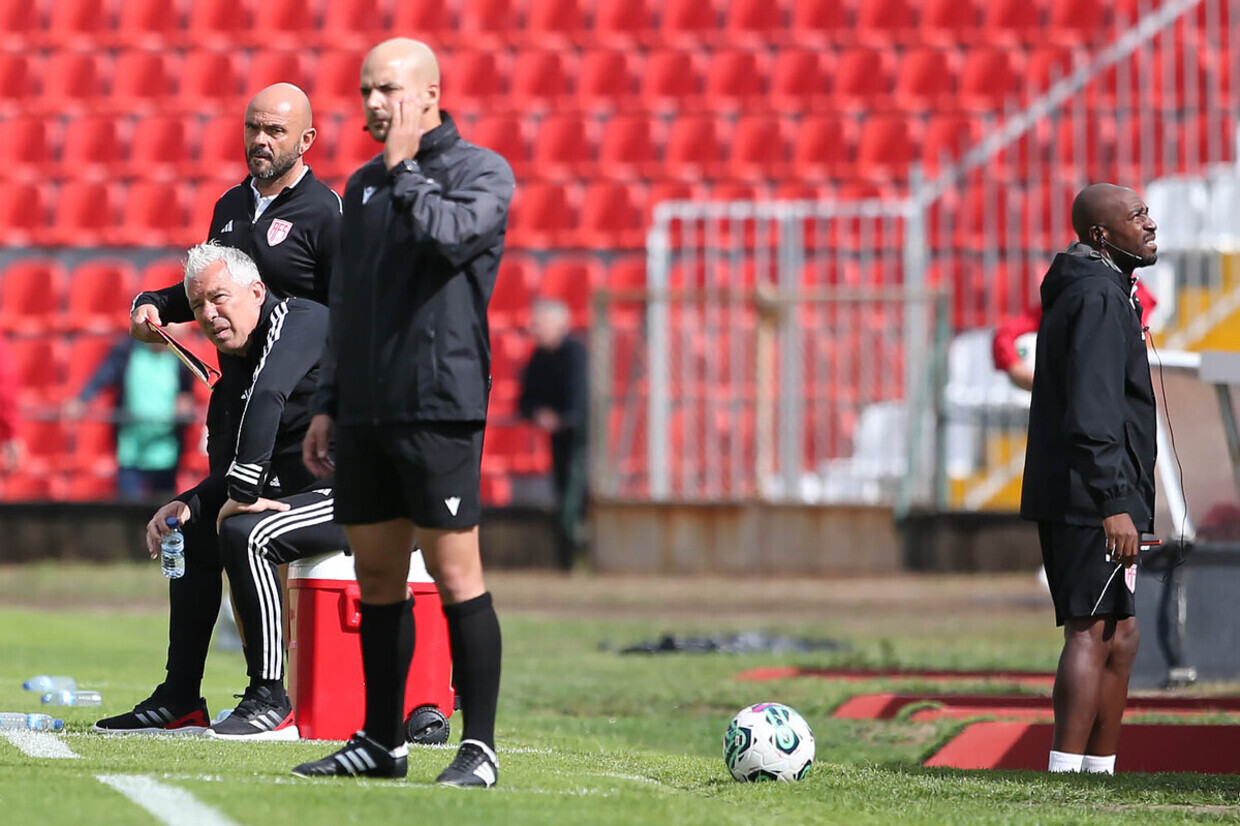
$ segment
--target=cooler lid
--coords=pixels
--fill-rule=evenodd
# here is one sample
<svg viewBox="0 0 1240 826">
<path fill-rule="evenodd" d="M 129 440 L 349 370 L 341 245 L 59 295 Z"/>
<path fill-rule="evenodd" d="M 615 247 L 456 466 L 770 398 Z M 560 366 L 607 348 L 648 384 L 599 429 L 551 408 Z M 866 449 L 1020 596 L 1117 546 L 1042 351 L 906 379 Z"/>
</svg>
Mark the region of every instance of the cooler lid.
<svg viewBox="0 0 1240 826">
<path fill-rule="evenodd" d="M 327 554 L 315 555 L 291 562 L 288 569 L 288 579 L 313 579 L 351 581 L 356 580 L 353 556 L 341 551 Z M 426 568 L 422 552 L 416 549 L 411 556 L 408 581 L 412 583 L 428 583 L 433 581 Z"/>
</svg>

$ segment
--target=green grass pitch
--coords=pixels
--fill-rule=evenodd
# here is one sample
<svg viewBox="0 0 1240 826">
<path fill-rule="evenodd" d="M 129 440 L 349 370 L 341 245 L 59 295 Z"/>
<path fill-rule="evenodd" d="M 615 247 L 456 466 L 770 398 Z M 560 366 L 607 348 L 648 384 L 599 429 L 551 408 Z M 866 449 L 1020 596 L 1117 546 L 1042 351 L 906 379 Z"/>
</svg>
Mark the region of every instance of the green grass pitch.
<svg viewBox="0 0 1240 826">
<path fill-rule="evenodd" d="M 223 743 L 201 738 L 101 737 L 88 732 L 93 719 L 127 710 L 161 678 L 167 625 L 156 566 L 48 565 L 0 568 L 0 710 L 37 710 L 38 699 L 20 689 L 22 680 L 39 673 L 66 673 L 104 694 L 103 709 L 63 709 L 68 729 L 61 739 L 79 759 L 34 759 L 0 738 L 0 822 L 11 824 L 152 824 L 160 821 L 98 778 L 111 775 L 140 776 L 188 793 L 233 824 L 612 824 L 1154 824 L 1240 822 L 1240 779 L 1223 776 L 1055 776 L 1033 773 L 930 770 L 918 764 L 957 731 L 960 723 L 862 722 L 831 719 L 830 711 L 849 694 L 889 687 L 803 679 L 760 684 L 737 681 L 734 675 L 750 667 L 793 663 L 974 667 L 1052 668 L 1060 645 L 1047 611 L 1023 577 L 786 584 L 787 598 L 774 599 L 781 583 L 639 580 L 497 574 L 490 579 L 506 636 L 499 730 L 501 785 L 488 792 L 439 789 L 429 783 L 451 756 L 449 749 L 411 748 L 408 781 L 311 781 L 290 777 L 291 766 L 332 750 L 324 743 Z M 732 714 L 744 705 L 770 699 L 800 710 L 815 731 L 819 755 L 810 777 L 799 784 L 742 784 L 731 781 L 720 755 L 721 734 Z M 760 627 L 847 640 L 853 649 L 843 654 L 620 656 L 613 648 L 663 633 Z M 212 650 L 204 686 L 211 713 L 232 705 L 246 678 L 240 654 Z"/>
</svg>

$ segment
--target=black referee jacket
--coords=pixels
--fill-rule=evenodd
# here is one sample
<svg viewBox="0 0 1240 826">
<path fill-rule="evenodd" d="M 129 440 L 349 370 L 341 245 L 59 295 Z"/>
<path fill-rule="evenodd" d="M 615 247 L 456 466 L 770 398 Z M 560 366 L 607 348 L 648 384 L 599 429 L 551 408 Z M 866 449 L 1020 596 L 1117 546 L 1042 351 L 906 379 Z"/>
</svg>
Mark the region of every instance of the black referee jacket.
<svg viewBox="0 0 1240 826">
<path fill-rule="evenodd" d="M 462 140 L 449 114 L 443 113 L 443 123 L 423 136 L 416 158 L 386 170 L 381 154 L 352 174 L 345 191 L 340 253 L 332 280 L 330 345 L 314 407 L 344 424 L 407 422 L 421 420 L 482 421 L 486 416 L 490 377 L 490 349 L 487 310 L 504 244 L 508 208 L 514 191 L 514 177 L 508 163 L 496 153 Z"/>
<path fill-rule="evenodd" d="M 1025 519 L 1098 526 L 1104 518 L 1127 511 L 1139 531 L 1152 531 L 1155 493 L 1156 409 L 1139 307 L 1131 297 L 1133 282 L 1089 247 L 1078 243 L 1056 256 L 1041 286 L 1043 314 L 1038 333 L 1021 507 Z"/>
<path fill-rule="evenodd" d="M 339 245 L 341 198 L 308 170 L 295 186 L 285 188 L 255 222 L 255 201 L 249 177 L 224 193 L 216 203 L 207 239 L 242 250 L 253 259 L 268 290 L 278 298 L 295 297 L 311 299 L 325 305 L 328 300 L 330 279 Z M 132 304 L 155 304 L 164 324 L 194 321 L 183 285 L 178 283 L 162 289 L 139 294 Z"/>
<path fill-rule="evenodd" d="M 310 403 L 319 379 L 319 363 L 327 331 L 328 311 L 322 304 L 300 298 L 278 299 L 269 293 L 262 307 L 260 320 L 250 339 L 250 347 L 244 357 L 219 353 L 222 374 L 213 391 L 207 422 L 210 475 L 197 486 L 176 498 L 190 505 L 192 516 L 199 517 L 203 503 L 220 503 L 225 496 L 244 503 L 254 502 L 259 496 L 276 497 L 298 492 L 316 480 L 302 462 L 301 444 L 312 415 Z"/>
</svg>

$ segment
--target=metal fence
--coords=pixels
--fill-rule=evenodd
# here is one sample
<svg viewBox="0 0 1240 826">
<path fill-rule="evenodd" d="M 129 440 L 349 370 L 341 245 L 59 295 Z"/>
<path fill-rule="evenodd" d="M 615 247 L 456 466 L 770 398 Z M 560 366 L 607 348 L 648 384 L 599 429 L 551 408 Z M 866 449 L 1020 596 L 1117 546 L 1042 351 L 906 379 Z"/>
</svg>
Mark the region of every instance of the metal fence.
<svg viewBox="0 0 1240 826">
<path fill-rule="evenodd" d="M 906 193 L 893 200 L 850 202 L 669 203 L 658 206 L 648 241 L 648 289 L 628 295 L 601 293 L 594 331 L 595 395 L 594 492 L 609 498 L 698 501 L 762 498 L 779 501 L 917 503 L 968 509 L 1016 507 L 1029 395 L 1014 388 L 990 361 L 994 325 L 1038 302 L 1037 289 L 1052 256 L 1071 242 L 1070 203 L 1077 190 L 1093 181 L 1111 180 L 1143 191 L 1160 228 L 1160 264 L 1141 273 L 1159 301 L 1153 322 L 1157 342 L 1175 349 L 1219 344 L 1240 306 L 1240 190 L 1235 127 L 1240 118 L 1240 0 L 1168 0 L 1140 4 L 1132 21 L 1119 12 L 1112 32 L 1091 48 L 1065 47 L 1061 58 L 1026 67 L 1020 97 L 987 118 L 981 139 L 960 159 L 943 158 L 929 181 L 914 170 Z"/>
</svg>

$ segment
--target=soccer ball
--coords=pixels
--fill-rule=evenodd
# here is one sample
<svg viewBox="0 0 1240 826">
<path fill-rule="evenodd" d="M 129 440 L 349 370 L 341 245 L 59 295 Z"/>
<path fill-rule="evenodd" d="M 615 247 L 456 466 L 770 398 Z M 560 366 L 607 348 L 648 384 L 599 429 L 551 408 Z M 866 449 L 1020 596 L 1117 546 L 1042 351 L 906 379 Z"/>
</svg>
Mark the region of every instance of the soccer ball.
<svg viewBox="0 0 1240 826">
<path fill-rule="evenodd" d="M 742 710 L 732 719 L 723 737 L 723 754 L 726 765 L 734 778 L 739 781 L 754 781 L 769 780 L 790 782 L 802 779 L 810 773 L 815 753 L 815 741 L 812 731 L 802 716 L 789 706 L 773 703 L 761 703 Z"/>
</svg>

